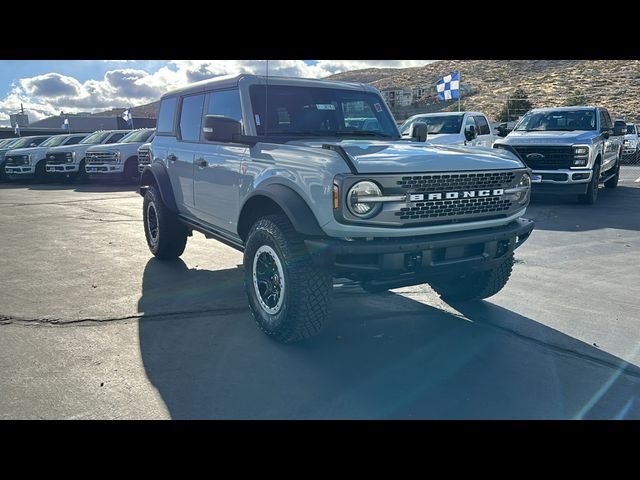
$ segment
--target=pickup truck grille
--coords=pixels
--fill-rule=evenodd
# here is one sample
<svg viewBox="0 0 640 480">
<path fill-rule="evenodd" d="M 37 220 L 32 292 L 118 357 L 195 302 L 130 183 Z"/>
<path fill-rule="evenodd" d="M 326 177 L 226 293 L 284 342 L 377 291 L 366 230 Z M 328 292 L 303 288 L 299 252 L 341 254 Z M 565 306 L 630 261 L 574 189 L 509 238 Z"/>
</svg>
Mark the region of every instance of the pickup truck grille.
<svg viewBox="0 0 640 480">
<path fill-rule="evenodd" d="M 27 155 L 10 155 L 12 156 L 7 156 L 5 157 L 7 166 L 15 166 L 24 165 L 24 159 Z"/>
<path fill-rule="evenodd" d="M 48 154 L 46 158 L 46 163 L 50 165 L 61 164 L 66 164 L 67 162 L 66 157 L 66 153 L 64 152 L 59 152 L 52 154 Z"/>
<path fill-rule="evenodd" d="M 573 157 L 573 147 L 569 146 L 550 146 L 520 145 L 511 145 L 516 150 L 528 167 L 535 170 L 556 169 L 567 169 L 571 167 Z M 527 156 L 532 154 L 539 154 L 544 156 L 541 158 L 528 158 Z"/>
<path fill-rule="evenodd" d="M 444 174 L 402 177 L 397 183 L 402 189 L 406 189 L 410 193 L 429 193 L 447 191 L 505 188 L 510 185 L 515 176 L 515 172 L 487 172 L 480 173 Z"/>
<path fill-rule="evenodd" d="M 87 164 L 95 164 L 112 163 L 116 163 L 116 157 L 114 153 L 110 152 L 87 152 L 85 158 Z"/>
<path fill-rule="evenodd" d="M 147 149 L 141 149 L 139 150 L 138 151 L 138 165 L 145 165 L 150 163 L 150 151 Z"/>
</svg>

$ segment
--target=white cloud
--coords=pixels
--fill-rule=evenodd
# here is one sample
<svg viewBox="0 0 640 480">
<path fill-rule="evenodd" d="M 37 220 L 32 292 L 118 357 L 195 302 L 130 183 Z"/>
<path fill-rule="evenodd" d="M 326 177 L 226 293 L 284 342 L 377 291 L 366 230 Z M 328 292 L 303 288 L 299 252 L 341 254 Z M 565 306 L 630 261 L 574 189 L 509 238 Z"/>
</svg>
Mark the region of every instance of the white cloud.
<svg viewBox="0 0 640 480">
<path fill-rule="evenodd" d="M 193 82 L 228 74 L 241 73 L 266 74 L 266 60 L 200 60 L 196 61 L 174 60 L 152 72 L 134 68 L 115 68 L 106 72 L 102 79 L 93 79 L 81 82 L 74 78 L 54 72 L 21 79 L 13 85 L 9 93 L 0 100 L 0 124 L 8 124 L 8 114 L 19 111 L 21 102 L 33 121 L 64 111 L 70 113 L 81 111 L 97 112 L 113 108 L 121 108 L 149 103 L 158 99 L 164 92 Z M 309 65 L 301 60 L 269 60 L 269 75 L 320 78 L 336 73 L 363 68 L 403 68 L 423 65 L 430 62 L 425 60 L 319 60 Z M 110 60 L 114 64 L 132 61 Z"/>
</svg>

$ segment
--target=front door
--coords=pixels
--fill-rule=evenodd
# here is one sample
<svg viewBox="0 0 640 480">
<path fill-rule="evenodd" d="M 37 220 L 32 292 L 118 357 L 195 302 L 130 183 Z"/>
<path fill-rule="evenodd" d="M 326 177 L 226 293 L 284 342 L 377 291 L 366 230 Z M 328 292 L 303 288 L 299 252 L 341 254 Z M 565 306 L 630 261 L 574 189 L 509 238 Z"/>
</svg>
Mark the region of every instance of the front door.
<svg viewBox="0 0 640 480">
<path fill-rule="evenodd" d="M 474 117 L 478 130 L 478 136 L 475 141 L 474 145 L 491 148 L 495 139 L 495 138 L 491 131 L 489 123 L 484 115 L 475 115 Z"/>
<path fill-rule="evenodd" d="M 202 137 L 200 154 L 195 157 L 194 178 L 195 206 L 200 215 L 210 224 L 231 233 L 236 233 L 239 210 L 239 194 L 242 164 L 246 159 L 248 147 L 244 145 L 228 143 L 206 142 Z M 217 91 L 208 93 L 205 102 L 204 115 L 222 115 L 242 122 L 242 117 L 239 90 L 237 88 Z"/>
</svg>

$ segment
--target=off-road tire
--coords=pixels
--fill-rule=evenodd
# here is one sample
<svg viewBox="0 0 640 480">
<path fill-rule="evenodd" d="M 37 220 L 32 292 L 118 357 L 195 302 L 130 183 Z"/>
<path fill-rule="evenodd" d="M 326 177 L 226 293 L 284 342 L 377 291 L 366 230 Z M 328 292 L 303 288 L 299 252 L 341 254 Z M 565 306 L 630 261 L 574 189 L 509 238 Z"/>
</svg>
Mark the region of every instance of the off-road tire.
<svg viewBox="0 0 640 480">
<path fill-rule="evenodd" d="M 303 238 L 294 228 L 286 216 L 280 213 L 259 218 L 251 228 L 247 238 L 244 254 L 245 288 L 252 316 L 264 333 L 279 342 L 288 343 L 311 338 L 320 332 L 328 316 L 332 297 L 333 283 L 331 272 L 314 264 L 303 242 Z M 273 314 L 266 311 L 261 304 L 254 286 L 254 258 L 259 249 L 264 246 L 269 247 L 276 255 L 284 274 L 284 287 L 281 292 L 282 303 L 278 311 Z"/>
<path fill-rule="evenodd" d="M 500 265 L 490 270 L 472 273 L 462 276 L 435 281 L 430 284 L 432 288 L 444 301 L 458 301 L 481 300 L 492 296 L 498 293 L 507 283 L 511 274 L 514 261 L 513 254 L 509 254 Z"/>
<path fill-rule="evenodd" d="M 145 235 L 149 249 L 154 256 L 160 259 L 167 260 L 172 260 L 178 258 L 184 251 L 186 245 L 188 234 L 188 230 L 178 219 L 177 215 L 169 210 L 164 204 L 156 187 L 150 186 L 146 192 L 143 203 L 143 220 Z M 154 217 L 156 230 L 153 234 L 153 221 Z M 152 220 L 152 225 L 149 224 L 150 220 Z"/>
<path fill-rule="evenodd" d="M 592 178 L 588 185 L 587 192 L 578 196 L 578 199 L 580 203 L 588 205 L 592 205 L 596 203 L 598 195 L 600 174 L 600 164 L 596 163 L 594 167 Z"/>
<path fill-rule="evenodd" d="M 612 189 L 617 187 L 619 182 L 620 170 L 620 158 L 619 158 L 616 164 L 615 169 L 615 175 L 605 182 L 604 183 L 604 187 L 607 188 Z"/>
</svg>

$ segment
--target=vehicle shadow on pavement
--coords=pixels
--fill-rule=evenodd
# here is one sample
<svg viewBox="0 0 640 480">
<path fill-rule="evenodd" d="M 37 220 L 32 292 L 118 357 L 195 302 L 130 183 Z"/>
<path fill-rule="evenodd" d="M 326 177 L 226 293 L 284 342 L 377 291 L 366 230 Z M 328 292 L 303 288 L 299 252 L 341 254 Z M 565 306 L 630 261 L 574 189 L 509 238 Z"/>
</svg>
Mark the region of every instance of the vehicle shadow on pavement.
<svg viewBox="0 0 640 480">
<path fill-rule="evenodd" d="M 600 189 L 599 195 L 596 205 L 583 205 L 572 199 L 564 199 L 560 197 L 534 197 L 524 216 L 535 221 L 535 230 L 576 231 L 585 231 L 606 228 L 613 228 L 627 230 L 640 230 L 640 216 L 637 211 L 640 204 L 640 188 L 619 185 L 615 190 Z"/>
<path fill-rule="evenodd" d="M 215 271 L 190 269 L 180 260 L 166 263 L 153 258 L 146 265 L 138 310 L 144 314 L 139 322 L 140 350 L 147 376 L 159 392 L 173 419 L 232 418 L 302 419 L 461 418 L 640 418 L 640 369 L 616 357 L 488 301 L 455 305 L 458 315 L 406 298 L 411 292 L 370 295 L 355 287 L 337 287 L 330 322 L 317 338 L 290 345 L 278 344 L 264 335 L 250 317 L 243 286 L 242 267 Z"/>
</svg>

